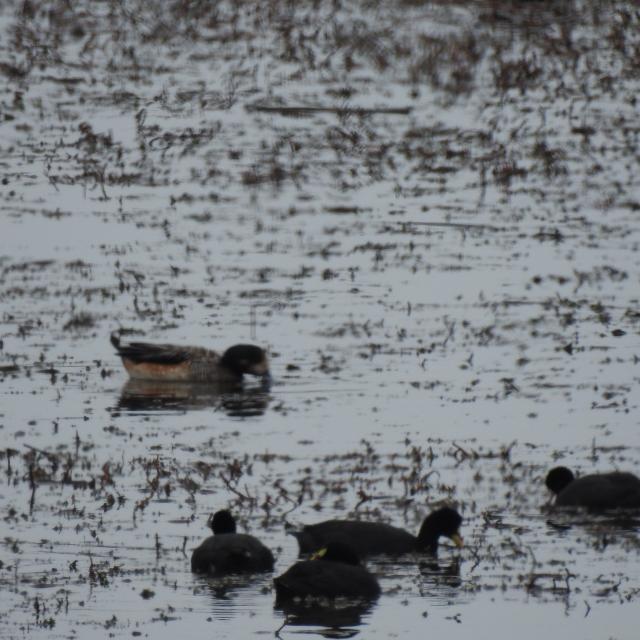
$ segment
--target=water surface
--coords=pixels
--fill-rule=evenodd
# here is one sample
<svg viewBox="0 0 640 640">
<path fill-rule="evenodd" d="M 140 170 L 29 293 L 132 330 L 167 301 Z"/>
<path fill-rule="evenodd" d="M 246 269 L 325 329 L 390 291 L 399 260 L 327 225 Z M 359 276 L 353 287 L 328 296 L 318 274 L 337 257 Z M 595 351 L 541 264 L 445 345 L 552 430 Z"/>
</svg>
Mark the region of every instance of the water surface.
<svg viewBox="0 0 640 640">
<path fill-rule="evenodd" d="M 331 637 L 510 636 L 632 637 L 640 588 L 638 518 L 553 513 L 543 478 L 558 461 L 582 472 L 639 468 L 638 401 L 639 242 L 638 108 L 640 45 L 637 10 L 633 2 L 505 3 L 321 3 L 307 7 L 275 2 L 246 4 L 50 2 L 1 5 L 0 202 L 0 429 L 3 452 L 0 636 L 7 637 L 175 637 L 179 633 L 230 638 L 308 633 Z M 258 535 L 277 553 L 276 574 L 294 562 L 298 549 L 284 527 L 354 514 L 417 530 L 424 514 L 442 502 L 454 503 L 464 516 L 462 552 L 444 546 L 438 557 L 372 560 L 384 593 L 372 607 L 345 606 L 331 611 L 275 611 L 271 575 L 219 581 L 190 575 L 189 553 L 207 533 L 206 518 L 213 509 L 230 507 L 244 530 Z M 221 347 L 255 341 L 270 351 L 275 381 L 268 391 L 250 381 L 242 391 L 131 388 L 107 338 L 117 328 L 148 340 Z"/>
</svg>

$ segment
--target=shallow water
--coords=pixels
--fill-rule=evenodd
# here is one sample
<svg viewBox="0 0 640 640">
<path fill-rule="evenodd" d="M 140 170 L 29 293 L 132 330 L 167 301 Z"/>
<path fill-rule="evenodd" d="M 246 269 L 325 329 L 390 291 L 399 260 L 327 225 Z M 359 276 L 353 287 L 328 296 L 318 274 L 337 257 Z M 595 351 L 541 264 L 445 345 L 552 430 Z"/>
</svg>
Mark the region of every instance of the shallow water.
<svg viewBox="0 0 640 640">
<path fill-rule="evenodd" d="M 154 11 L 149 3 L 49 3 L 1 7 L 0 194 L 0 433 L 4 434 L 0 569 L 1 637 L 111 637 L 214 633 L 221 638 L 308 633 L 333 637 L 412 637 L 419 633 L 536 638 L 542 633 L 589 638 L 631 637 L 640 587 L 638 518 L 552 513 L 543 475 L 557 460 L 582 472 L 638 468 L 639 176 L 638 172 L 639 15 L 631 2 L 401 4 L 299 7 L 276 2 L 229 6 L 179 2 Z M 370 608 L 293 612 L 274 610 L 270 575 L 244 580 L 211 581 L 189 574 L 189 552 L 205 535 L 209 512 L 226 505 L 238 515 L 240 528 L 259 535 L 277 555 L 276 574 L 296 560 L 296 546 L 284 527 L 355 513 L 417 531 L 424 513 L 442 501 L 455 503 L 464 517 L 465 549 L 442 548 L 438 559 L 374 560 L 384 595 Z M 275 381 L 268 391 L 249 380 L 243 391 L 131 388 L 107 338 L 120 327 L 147 339 L 221 347 L 248 340 L 269 347 Z"/>
</svg>

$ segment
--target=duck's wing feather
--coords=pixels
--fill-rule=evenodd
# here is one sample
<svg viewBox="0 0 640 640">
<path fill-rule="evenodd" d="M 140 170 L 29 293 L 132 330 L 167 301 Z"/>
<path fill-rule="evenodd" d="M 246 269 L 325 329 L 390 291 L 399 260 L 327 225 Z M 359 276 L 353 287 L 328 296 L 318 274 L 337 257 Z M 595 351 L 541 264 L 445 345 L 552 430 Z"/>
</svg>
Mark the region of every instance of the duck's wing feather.
<svg viewBox="0 0 640 640">
<path fill-rule="evenodd" d="M 135 363 L 140 363 L 144 362 L 162 364 L 179 364 L 189 360 L 192 355 L 192 349 L 168 344 L 154 344 L 142 342 L 134 342 L 123 344 L 119 340 L 112 337 L 111 341 L 119 356 L 128 359 Z"/>
</svg>

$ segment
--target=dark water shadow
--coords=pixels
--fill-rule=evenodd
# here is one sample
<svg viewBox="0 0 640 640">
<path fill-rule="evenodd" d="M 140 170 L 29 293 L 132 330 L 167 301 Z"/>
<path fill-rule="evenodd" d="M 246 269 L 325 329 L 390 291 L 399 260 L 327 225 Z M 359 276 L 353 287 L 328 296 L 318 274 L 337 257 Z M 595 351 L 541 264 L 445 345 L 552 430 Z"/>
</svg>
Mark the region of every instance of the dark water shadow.
<svg viewBox="0 0 640 640">
<path fill-rule="evenodd" d="M 269 385 L 247 386 L 240 384 L 210 385 L 212 384 L 195 384 L 138 380 L 128 380 L 122 389 L 117 404 L 110 410 L 113 416 L 130 413 L 140 414 L 164 412 L 172 413 L 208 409 L 222 411 L 232 417 L 250 417 L 263 415 L 271 400 Z"/>
<path fill-rule="evenodd" d="M 377 603 L 366 601 L 359 602 L 351 601 L 320 602 L 316 601 L 276 601 L 274 609 L 283 613 L 285 617 L 283 624 L 276 633 L 276 637 L 280 637 L 280 632 L 290 626 L 301 627 L 315 627 L 312 632 L 325 638 L 348 638 L 356 636 L 360 633 L 359 627 L 366 623 L 366 619 Z"/>
</svg>

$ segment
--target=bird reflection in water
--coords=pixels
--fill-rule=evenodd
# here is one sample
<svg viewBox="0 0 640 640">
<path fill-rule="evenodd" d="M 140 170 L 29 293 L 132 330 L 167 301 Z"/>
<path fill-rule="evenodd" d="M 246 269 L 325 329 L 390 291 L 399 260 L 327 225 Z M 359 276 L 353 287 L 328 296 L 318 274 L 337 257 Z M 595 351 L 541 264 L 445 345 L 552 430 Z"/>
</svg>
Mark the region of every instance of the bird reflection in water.
<svg viewBox="0 0 640 640">
<path fill-rule="evenodd" d="M 327 638 L 352 638 L 360 633 L 359 627 L 363 625 L 363 620 L 372 610 L 376 606 L 374 602 L 356 601 L 334 601 L 323 603 L 296 600 L 278 602 L 275 608 L 281 611 L 285 616 L 282 626 L 276 632 L 276 637 L 280 637 L 279 633 L 287 626 L 297 626 L 316 627 L 321 628 L 315 630 L 317 634 Z"/>
<path fill-rule="evenodd" d="M 165 411 L 178 412 L 211 408 L 222 411 L 233 417 L 249 417 L 263 415 L 270 402 L 270 382 L 266 380 L 257 386 L 244 385 L 240 383 L 214 385 L 129 379 L 123 388 L 114 412 L 136 413 L 159 412 Z"/>
<path fill-rule="evenodd" d="M 206 585 L 207 591 L 214 601 L 225 600 L 230 602 L 233 598 L 234 592 L 245 589 L 254 583 L 258 577 L 258 574 L 231 574 L 220 576 L 207 576 L 203 581 Z"/>
<path fill-rule="evenodd" d="M 252 573 L 250 574 L 234 574 L 213 576 L 201 575 L 194 576 L 195 593 L 201 594 L 210 599 L 208 608 L 213 618 L 217 620 L 228 620 L 241 619 L 257 609 L 259 600 L 264 597 L 264 593 L 268 590 L 271 576 L 266 577 L 260 573 Z"/>
<path fill-rule="evenodd" d="M 420 561 L 418 566 L 421 580 L 420 589 L 421 595 L 431 597 L 444 602 L 447 602 L 453 598 L 459 598 L 459 589 L 463 583 L 460 574 L 460 557 L 455 557 L 447 560 L 443 560 L 433 557 Z"/>
</svg>

